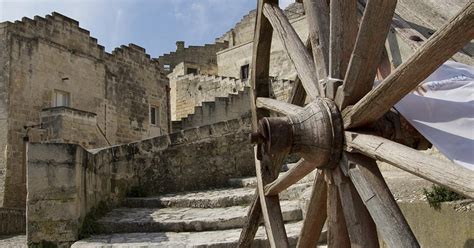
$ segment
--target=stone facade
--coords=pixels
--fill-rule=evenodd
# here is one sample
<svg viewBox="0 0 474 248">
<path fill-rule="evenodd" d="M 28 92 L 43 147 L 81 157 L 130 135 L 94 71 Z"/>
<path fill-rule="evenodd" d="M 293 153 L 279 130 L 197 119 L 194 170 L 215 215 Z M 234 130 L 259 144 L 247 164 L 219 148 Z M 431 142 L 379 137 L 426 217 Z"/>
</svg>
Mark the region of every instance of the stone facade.
<svg viewBox="0 0 474 248">
<path fill-rule="evenodd" d="M 28 242 L 33 244 L 46 241 L 67 245 L 76 240 L 85 215 L 102 201 L 112 206 L 122 201 L 132 187 L 139 187 L 148 195 L 222 187 L 226 187 L 230 178 L 254 175 L 254 162 L 252 145 L 247 141 L 250 130 L 250 119 L 238 119 L 230 121 L 213 124 L 124 145 L 88 151 L 77 145 L 65 144 L 50 144 L 30 143 L 28 147 L 28 167 L 27 232 Z"/>
<path fill-rule="evenodd" d="M 97 44 L 97 40 L 90 36 L 89 32 L 79 27 L 79 22 L 54 12 L 44 18 L 36 16 L 33 20 L 26 18 L 14 23 L 6 22 L 0 24 L 0 150 L 0 205 L 12 207 L 24 207 L 26 194 L 25 180 L 26 172 L 25 161 L 26 137 L 30 136 L 30 141 L 72 141 L 90 148 L 98 147 L 108 143 L 113 144 L 120 144 L 168 133 L 170 128 L 169 89 L 168 81 L 158 62 L 145 53 L 145 49 L 133 44 L 115 49 L 111 54 L 105 52 L 103 47 Z M 61 105 L 65 105 L 74 109 L 95 114 L 96 125 L 89 123 L 88 130 L 81 130 L 95 134 L 92 136 L 68 133 L 67 131 L 48 131 L 42 129 L 41 110 Z M 150 106 L 154 107 L 157 113 L 155 125 L 150 124 Z M 58 105 L 58 96 L 63 102 Z M 53 135 L 66 135 L 60 138 Z M 76 138 L 67 138 L 69 134 Z M 94 135 L 95 140 L 89 140 Z M 77 117 L 69 116 L 64 119 Z M 76 128 L 71 125 L 70 130 Z"/>
</svg>

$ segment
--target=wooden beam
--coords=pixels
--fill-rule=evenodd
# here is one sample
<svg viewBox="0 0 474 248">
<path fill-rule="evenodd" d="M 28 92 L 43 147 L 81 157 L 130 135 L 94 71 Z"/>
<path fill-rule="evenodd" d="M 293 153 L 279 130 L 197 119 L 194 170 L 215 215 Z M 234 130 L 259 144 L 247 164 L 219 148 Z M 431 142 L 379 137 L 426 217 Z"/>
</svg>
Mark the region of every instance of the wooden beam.
<svg viewBox="0 0 474 248">
<path fill-rule="evenodd" d="M 318 170 L 313 184 L 311 195 L 309 203 L 307 207 L 307 211 L 306 216 L 303 222 L 303 226 L 300 233 L 297 245 L 298 248 L 315 247 L 317 243 L 320 238 L 322 230 L 327 218 L 327 209 L 326 205 L 327 201 L 327 188 L 326 183 L 324 177 L 324 173 L 320 170 Z"/>
<path fill-rule="evenodd" d="M 289 244 L 285 228 L 280 205 L 280 201 L 278 195 L 274 196 L 265 196 L 264 189 L 265 185 L 274 180 L 278 174 L 274 172 L 275 168 L 271 167 L 272 163 L 271 160 L 276 161 L 273 159 L 264 154 L 262 162 L 256 159 L 256 172 L 258 193 L 260 201 L 267 237 L 271 248 L 289 247 Z M 257 154 L 257 147 L 256 145 L 254 153 Z M 277 168 L 281 168 L 281 165 Z"/>
<path fill-rule="evenodd" d="M 420 247 L 412 231 L 384 180 L 374 160 L 361 155 L 348 153 L 346 152 L 343 156 L 341 167 L 349 176 L 362 200 L 367 208 L 372 218 L 376 224 L 378 230 L 382 237 L 389 247 L 402 247 L 407 248 L 416 247 Z"/>
<path fill-rule="evenodd" d="M 357 35 L 358 28 L 357 13 L 357 0 L 330 0 L 330 36 L 329 59 L 329 71 L 330 77 L 338 79 L 343 79 L 346 71 Z"/>
<path fill-rule="evenodd" d="M 269 75 L 270 55 L 273 30 L 271 25 L 263 14 L 263 7 L 265 3 L 269 3 L 278 4 L 278 0 L 260 0 L 258 1 L 256 22 L 253 46 L 251 81 L 252 90 L 250 91 L 251 101 L 252 125 L 254 131 L 258 130 L 258 120 L 269 115 L 269 111 L 265 109 L 257 109 L 255 101 L 257 97 L 270 97 L 270 82 Z M 242 230 L 238 245 L 238 247 L 243 248 L 251 247 L 253 240 L 258 229 L 259 222 L 262 215 L 258 190 L 250 209 L 249 210 L 247 220 Z M 262 161 L 264 167 L 278 168 L 282 161 L 272 161 Z"/>
<path fill-rule="evenodd" d="M 474 171 L 473 171 L 451 162 L 441 160 L 427 154 L 422 153 L 416 150 L 378 136 L 349 132 L 345 132 L 346 150 L 361 153 L 372 158 L 385 162 L 437 184 L 442 185 L 460 194 L 470 198 L 474 198 Z"/>
<path fill-rule="evenodd" d="M 329 69 L 329 25 L 330 21 L 329 14 L 329 8 L 328 4 L 326 0 L 304 0 L 303 2 L 307 20 L 309 32 L 309 38 L 311 42 L 313 57 L 315 64 L 317 72 L 318 78 L 321 80 L 327 78 Z"/>
<path fill-rule="evenodd" d="M 338 167 L 333 171 L 334 180 L 338 188 L 345 218 L 352 248 L 374 248 L 379 247 L 379 241 L 375 224 L 351 181 L 342 173 L 340 168 Z"/>
<path fill-rule="evenodd" d="M 379 118 L 410 91 L 417 87 L 419 83 L 427 77 L 442 64 L 451 57 L 468 42 L 474 38 L 474 4 L 471 0 L 461 11 L 442 28 L 432 35 L 430 39 L 405 62 L 380 84 L 370 92 L 351 108 L 347 108 L 343 111 L 344 125 L 346 129 L 350 128 L 359 127 L 372 122 Z"/>
<path fill-rule="evenodd" d="M 336 98 L 336 104 L 343 110 L 346 106 L 354 104 L 372 89 L 378 66 L 380 63 L 381 56 L 385 43 L 397 2 L 396 0 L 369 0 L 365 9 L 362 19 L 354 49 L 352 53 L 347 71 L 344 78 L 344 84 L 338 90 Z"/>
<path fill-rule="evenodd" d="M 283 11 L 275 4 L 265 4 L 263 10 L 265 15 L 268 19 L 279 36 L 281 40 L 282 45 L 286 51 L 290 59 L 293 63 L 300 79 L 305 89 L 308 96 L 313 100 L 320 95 L 320 91 L 315 66 L 310 53 L 307 50 L 303 43 L 294 29 L 291 25 Z"/>
<path fill-rule="evenodd" d="M 269 98 L 258 97 L 256 101 L 256 105 L 258 108 L 262 108 L 282 114 L 287 115 L 289 115 L 297 113 L 303 110 L 303 108 L 292 104 L 277 100 Z"/>
<path fill-rule="evenodd" d="M 294 166 L 283 175 L 279 177 L 274 181 L 265 187 L 265 195 L 277 195 L 281 192 L 285 190 L 289 187 L 303 178 L 310 173 L 316 168 L 315 164 L 309 162 L 304 160 L 305 159 L 300 159 L 296 165 Z"/>
<path fill-rule="evenodd" d="M 351 246 L 345 219 L 339 194 L 338 188 L 334 181 L 333 172 L 329 170 L 325 171 L 328 190 L 327 208 L 328 222 L 328 247 L 346 248 L 350 248 Z"/>
</svg>

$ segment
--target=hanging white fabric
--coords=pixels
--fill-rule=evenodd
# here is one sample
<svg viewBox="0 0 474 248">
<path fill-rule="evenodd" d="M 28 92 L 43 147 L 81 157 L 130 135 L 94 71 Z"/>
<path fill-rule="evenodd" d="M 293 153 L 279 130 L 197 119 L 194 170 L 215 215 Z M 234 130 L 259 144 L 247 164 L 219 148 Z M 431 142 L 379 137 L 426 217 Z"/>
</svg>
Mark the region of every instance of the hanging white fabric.
<svg viewBox="0 0 474 248">
<path fill-rule="evenodd" d="M 454 162 L 467 168 L 474 170 L 474 67 L 459 63 L 449 61 L 444 64 L 430 76 L 414 91 L 403 98 L 403 99 L 394 106 L 416 129 L 438 149 L 441 153 Z"/>
</svg>

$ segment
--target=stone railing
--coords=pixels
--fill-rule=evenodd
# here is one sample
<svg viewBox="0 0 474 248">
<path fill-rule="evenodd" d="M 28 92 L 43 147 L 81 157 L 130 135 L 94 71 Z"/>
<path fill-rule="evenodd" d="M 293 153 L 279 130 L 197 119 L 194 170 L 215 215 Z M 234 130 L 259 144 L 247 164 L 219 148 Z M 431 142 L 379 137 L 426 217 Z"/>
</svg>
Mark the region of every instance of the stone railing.
<svg viewBox="0 0 474 248">
<path fill-rule="evenodd" d="M 37 244 L 44 242 L 50 242 L 61 245 L 67 245 L 77 240 L 82 222 L 87 213 L 102 201 L 111 206 L 118 204 L 125 198 L 132 187 L 137 187 L 145 194 L 150 195 L 190 190 L 198 190 L 226 186 L 229 178 L 254 175 L 254 162 L 252 148 L 247 138 L 250 131 L 250 119 L 238 119 L 186 130 L 133 143 L 101 149 L 88 151 L 78 145 L 66 144 L 52 144 L 32 143 L 28 145 L 28 162 L 27 235 L 28 243 Z"/>
</svg>

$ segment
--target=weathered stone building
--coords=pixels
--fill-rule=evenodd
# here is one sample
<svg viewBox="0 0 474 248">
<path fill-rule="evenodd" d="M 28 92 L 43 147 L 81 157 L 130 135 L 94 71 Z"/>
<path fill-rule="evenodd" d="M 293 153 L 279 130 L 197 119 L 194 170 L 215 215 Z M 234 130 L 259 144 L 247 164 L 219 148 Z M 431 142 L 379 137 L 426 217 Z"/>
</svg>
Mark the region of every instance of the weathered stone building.
<svg viewBox="0 0 474 248">
<path fill-rule="evenodd" d="M 53 13 L 45 18 L 36 16 L 33 20 L 26 18 L 14 23 L 6 22 L 0 23 L 0 206 L 25 208 L 26 186 L 26 167 L 25 160 L 26 142 L 58 142 L 79 144 L 86 148 L 93 148 L 129 142 L 168 133 L 170 129 L 169 82 L 157 60 L 150 57 L 143 48 L 133 44 L 115 49 L 111 54 L 104 51 L 104 47 L 98 44 L 96 39 L 90 36 L 89 31 L 82 29 L 76 21 L 57 13 Z"/>
</svg>

